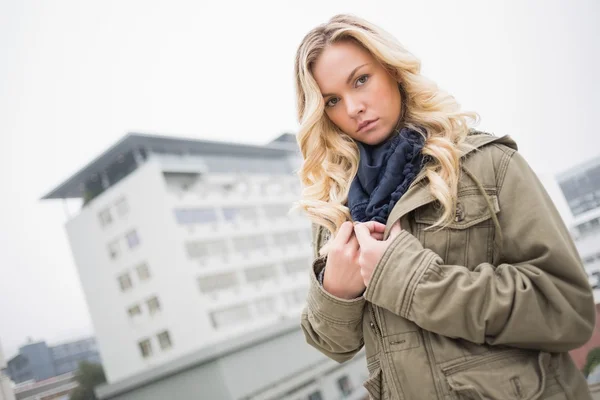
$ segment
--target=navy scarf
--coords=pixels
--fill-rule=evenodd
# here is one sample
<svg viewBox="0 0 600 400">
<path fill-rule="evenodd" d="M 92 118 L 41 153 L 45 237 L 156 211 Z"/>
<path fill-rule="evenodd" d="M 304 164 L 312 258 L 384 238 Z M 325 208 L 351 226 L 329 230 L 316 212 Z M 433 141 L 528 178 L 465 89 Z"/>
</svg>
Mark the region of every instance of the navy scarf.
<svg viewBox="0 0 600 400">
<path fill-rule="evenodd" d="M 364 222 L 373 220 L 385 224 L 390 213 L 395 204 L 408 189 L 410 185 L 422 168 L 423 158 L 421 153 L 424 143 L 423 136 L 414 130 L 404 127 L 401 131 L 397 131 L 383 143 L 376 145 L 369 145 L 357 141 L 360 154 L 360 158 L 358 170 L 349 190 L 348 205 L 353 220 L 357 222 Z"/>
</svg>

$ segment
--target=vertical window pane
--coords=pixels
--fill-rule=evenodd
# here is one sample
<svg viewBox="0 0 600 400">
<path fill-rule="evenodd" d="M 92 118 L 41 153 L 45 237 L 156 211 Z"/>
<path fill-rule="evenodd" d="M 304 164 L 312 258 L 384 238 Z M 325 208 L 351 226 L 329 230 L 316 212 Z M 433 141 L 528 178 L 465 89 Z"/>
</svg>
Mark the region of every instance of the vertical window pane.
<svg viewBox="0 0 600 400">
<path fill-rule="evenodd" d="M 320 391 L 316 391 L 308 395 L 308 400 L 323 400 L 323 399 L 322 395 Z"/>
<path fill-rule="evenodd" d="M 119 243 L 119 242 L 120 241 L 116 240 L 111 242 L 107 245 L 108 249 L 109 257 L 114 260 L 118 258 L 120 252 Z"/>
<path fill-rule="evenodd" d="M 140 281 L 144 281 L 149 279 L 151 275 L 149 269 L 148 264 L 144 263 L 139 265 L 136 268 L 137 273 Z"/>
<path fill-rule="evenodd" d="M 170 336 L 168 331 L 163 331 L 165 332 L 162 332 L 157 335 L 159 342 L 159 344 L 162 350 L 165 350 L 173 346 L 172 345 L 172 344 Z"/>
<path fill-rule="evenodd" d="M 126 236 L 127 242 L 130 249 L 132 249 L 138 246 L 140 242 L 138 235 L 136 230 L 133 230 L 126 234 Z"/>
<path fill-rule="evenodd" d="M 337 380 L 338 387 L 343 396 L 347 396 L 351 394 L 353 390 L 350 380 L 348 376 L 343 376 Z"/>
<path fill-rule="evenodd" d="M 112 222 L 112 216 L 109 208 L 108 208 L 99 212 L 98 216 L 100 221 L 101 226 L 104 227 L 110 225 Z"/>
<path fill-rule="evenodd" d="M 119 287 L 120 285 L 121 291 L 123 291 L 124 292 L 128 290 L 132 287 L 132 282 L 130 277 L 128 273 L 127 273 L 118 277 Z"/>
<path fill-rule="evenodd" d="M 141 315 L 141 307 L 140 309 L 139 305 L 134 305 L 127 310 L 127 312 L 130 318 L 133 318 L 137 316 Z"/>
<path fill-rule="evenodd" d="M 153 297 L 149 299 L 146 301 L 148 309 L 150 315 L 152 315 L 160 311 L 161 308 L 160 303 L 157 297 Z"/>
<path fill-rule="evenodd" d="M 149 358 L 152 354 L 152 348 L 151 343 L 149 339 L 146 339 L 139 342 L 138 343 L 139 348 L 141 353 L 144 358 Z"/>
</svg>

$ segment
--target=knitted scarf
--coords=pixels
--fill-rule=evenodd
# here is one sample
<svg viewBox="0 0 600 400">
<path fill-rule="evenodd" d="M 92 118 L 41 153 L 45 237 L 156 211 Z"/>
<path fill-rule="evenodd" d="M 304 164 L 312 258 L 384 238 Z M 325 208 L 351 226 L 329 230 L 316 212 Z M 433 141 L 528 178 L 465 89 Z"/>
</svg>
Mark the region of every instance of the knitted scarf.
<svg viewBox="0 0 600 400">
<path fill-rule="evenodd" d="M 348 205 L 353 220 L 357 222 L 364 222 L 373 220 L 385 224 L 390 213 L 395 204 L 408 189 L 410 185 L 422 168 L 423 158 L 421 153 L 424 143 L 423 136 L 414 130 L 405 127 L 397 131 L 386 141 L 377 145 L 370 145 L 357 142 L 360 154 L 359 166 L 356 176 L 351 184 L 348 196 Z"/>
</svg>

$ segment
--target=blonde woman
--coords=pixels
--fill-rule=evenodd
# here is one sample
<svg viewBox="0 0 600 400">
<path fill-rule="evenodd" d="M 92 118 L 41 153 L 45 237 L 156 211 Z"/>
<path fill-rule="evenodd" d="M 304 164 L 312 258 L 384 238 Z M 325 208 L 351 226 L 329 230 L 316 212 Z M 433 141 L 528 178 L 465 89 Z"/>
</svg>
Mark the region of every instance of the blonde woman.
<svg viewBox="0 0 600 400">
<path fill-rule="evenodd" d="M 373 399 L 591 399 L 585 380 L 567 353 L 588 341 L 595 323 L 594 301 L 588 280 L 570 236 L 549 197 L 509 136 L 497 137 L 470 129 L 477 115 L 461 111 L 456 101 L 420 73 L 420 62 L 384 30 L 360 18 L 340 14 L 309 32 L 298 47 L 295 66 L 300 126 L 298 140 L 304 161 L 299 174 L 304 188 L 300 205 L 314 223 L 315 257 L 307 303 L 302 316 L 302 328 L 308 343 L 339 363 L 351 359 L 364 345 L 370 377 L 364 384 Z"/>
</svg>

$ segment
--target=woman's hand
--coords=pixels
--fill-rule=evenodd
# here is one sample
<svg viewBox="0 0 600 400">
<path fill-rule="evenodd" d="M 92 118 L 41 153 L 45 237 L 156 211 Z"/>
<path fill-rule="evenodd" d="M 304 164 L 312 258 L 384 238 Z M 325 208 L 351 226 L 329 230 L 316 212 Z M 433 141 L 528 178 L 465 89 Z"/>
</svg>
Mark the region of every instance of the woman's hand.
<svg viewBox="0 0 600 400">
<path fill-rule="evenodd" d="M 386 240 L 377 239 L 373 234 L 380 234 L 382 239 L 385 225 L 374 221 L 364 223 L 361 223 L 354 226 L 354 232 L 360 247 L 360 254 L 358 260 L 360 268 L 360 272 L 365 288 L 369 284 L 375 267 L 383 255 L 388 246 L 401 231 L 400 221 L 396 222 L 391 229 L 390 234 Z"/>
<path fill-rule="evenodd" d="M 337 297 L 345 299 L 352 299 L 360 296 L 366 287 L 362 278 L 358 261 L 359 257 L 359 246 L 358 241 L 354 233 L 352 222 L 346 221 L 341 226 L 336 236 L 331 243 L 331 247 L 328 253 L 323 282 L 323 288 L 331 294 Z"/>
</svg>

